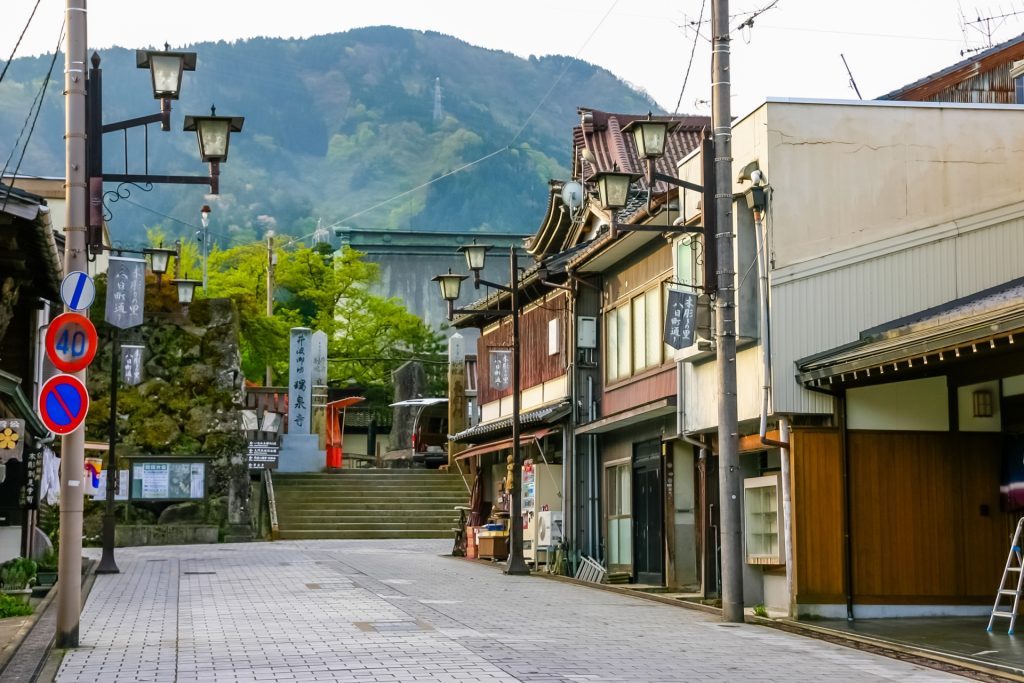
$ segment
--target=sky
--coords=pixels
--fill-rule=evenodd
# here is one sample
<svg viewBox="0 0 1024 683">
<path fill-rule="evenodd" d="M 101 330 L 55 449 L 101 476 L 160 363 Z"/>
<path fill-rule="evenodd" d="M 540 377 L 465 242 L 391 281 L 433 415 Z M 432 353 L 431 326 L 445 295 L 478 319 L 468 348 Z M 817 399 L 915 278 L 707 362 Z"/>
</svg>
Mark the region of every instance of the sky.
<svg viewBox="0 0 1024 683">
<path fill-rule="evenodd" d="M 392 25 L 449 34 L 472 44 L 523 56 L 557 54 L 572 56 L 600 66 L 652 96 L 667 112 L 710 113 L 710 48 L 708 22 L 712 0 L 517 0 L 511 3 L 482 0 L 389 0 L 382 2 L 307 0 L 176 0 L 171 4 L 134 0 L 92 0 L 88 5 L 89 43 L 92 48 L 119 46 L 133 48 L 170 44 L 174 49 L 205 41 L 244 39 L 251 36 L 302 37 L 376 25 Z M 732 0 L 732 115 L 751 110 L 768 96 L 856 99 L 840 54 L 844 55 L 863 98 L 874 98 L 963 59 L 961 50 L 981 47 L 1005 40 L 1024 32 L 1024 0 L 978 1 L 972 4 L 956 0 L 780 0 L 753 20 L 753 26 L 735 30 L 754 12 L 774 3 L 770 0 Z M 51 53 L 60 33 L 64 0 L 39 0 L 38 9 L 16 54 L 22 56 Z M 37 0 L 4 0 L 4 21 L 0 23 L 0 60 L 7 60 Z"/>
</svg>

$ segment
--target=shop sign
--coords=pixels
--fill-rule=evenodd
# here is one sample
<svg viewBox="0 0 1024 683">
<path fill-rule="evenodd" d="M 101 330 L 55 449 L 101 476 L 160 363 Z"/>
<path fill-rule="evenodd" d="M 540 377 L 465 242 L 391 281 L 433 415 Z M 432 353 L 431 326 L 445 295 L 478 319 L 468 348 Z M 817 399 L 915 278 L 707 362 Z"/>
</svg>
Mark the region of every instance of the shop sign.
<svg viewBox="0 0 1024 683">
<path fill-rule="evenodd" d="M 12 459 L 21 460 L 24 446 L 25 424 L 23 419 L 17 419 L 7 418 L 5 419 L 0 419 L 0 462 Z"/>
<path fill-rule="evenodd" d="M 682 349 L 693 345 L 695 341 L 697 294 L 680 290 L 669 290 L 664 331 L 664 342 L 675 349 Z"/>
<path fill-rule="evenodd" d="M 512 354 L 511 350 L 491 350 L 489 356 L 489 367 L 490 385 L 493 390 L 503 390 L 508 389 L 511 385 Z"/>
</svg>

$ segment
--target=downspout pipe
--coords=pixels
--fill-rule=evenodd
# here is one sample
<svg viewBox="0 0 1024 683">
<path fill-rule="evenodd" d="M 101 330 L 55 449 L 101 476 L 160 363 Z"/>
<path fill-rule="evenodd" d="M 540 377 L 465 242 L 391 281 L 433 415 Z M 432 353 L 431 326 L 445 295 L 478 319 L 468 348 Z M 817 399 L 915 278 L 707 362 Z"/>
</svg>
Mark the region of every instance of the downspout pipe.
<svg viewBox="0 0 1024 683">
<path fill-rule="evenodd" d="M 783 508 L 783 548 L 786 571 L 786 581 L 789 617 L 793 615 L 794 591 L 793 581 L 794 569 L 793 546 L 791 534 L 792 528 L 789 423 L 787 418 L 779 417 L 779 440 L 768 438 L 768 414 L 772 387 L 771 346 L 767 249 L 767 240 L 764 218 L 764 205 L 755 201 L 753 207 L 757 253 L 757 261 L 759 284 L 759 327 L 761 334 L 762 376 L 762 394 L 759 437 L 762 445 L 780 449 Z M 767 195 L 763 190 L 759 193 L 751 193 L 751 197 L 764 199 Z"/>
</svg>

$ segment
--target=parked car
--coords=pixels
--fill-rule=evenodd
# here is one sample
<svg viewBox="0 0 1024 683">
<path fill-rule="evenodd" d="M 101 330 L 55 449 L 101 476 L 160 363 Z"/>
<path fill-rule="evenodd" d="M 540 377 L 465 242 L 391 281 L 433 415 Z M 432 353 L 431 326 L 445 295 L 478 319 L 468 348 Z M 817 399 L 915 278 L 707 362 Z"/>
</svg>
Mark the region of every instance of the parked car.
<svg viewBox="0 0 1024 683">
<path fill-rule="evenodd" d="M 436 468 L 448 463 L 448 398 L 419 398 L 411 399 L 392 404 L 392 407 L 412 407 L 416 409 L 411 435 L 411 456 L 413 463 L 421 464 L 429 468 Z"/>
</svg>

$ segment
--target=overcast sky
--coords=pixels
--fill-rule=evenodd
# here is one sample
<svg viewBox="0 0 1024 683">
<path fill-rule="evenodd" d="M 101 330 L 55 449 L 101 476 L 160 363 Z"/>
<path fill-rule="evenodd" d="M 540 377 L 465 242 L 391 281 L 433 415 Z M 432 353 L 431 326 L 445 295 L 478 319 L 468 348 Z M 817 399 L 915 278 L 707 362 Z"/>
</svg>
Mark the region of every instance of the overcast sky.
<svg viewBox="0 0 1024 683">
<path fill-rule="evenodd" d="M 167 4 L 137 0 L 92 0 L 89 4 L 89 43 L 95 49 L 116 45 L 133 48 L 170 43 L 174 48 L 205 41 L 239 39 L 254 36 L 301 37 L 375 25 L 392 25 L 448 33 L 475 45 L 508 51 L 521 56 L 565 54 L 596 64 L 649 93 L 669 112 L 676 109 L 695 37 L 695 24 L 703 6 L 706 20 L 712 0 L 517 0 L 513 2 L 478 0 L 388 0 L 379 2 L 310 0 L 176 0 Z M 962 49 L 987 45 L 986 24 L 976 19 L 1021 11 L 1019 15 L 987 22 L 996 43 L 1024 32 L 1024 0 L 960 2 L 953 0 L 778 0 L 776 6 L 756 18 L 753 28 L 733 32 L 733 115 L 741 114 L 769 96 L 829 98 L 855 98 L 839 53 L 844 53 L 863 97 L 873 98 L 960 60 Z M 18 52 L 19 56 L 52 52 L 63 17 L 64 0 L 43 0 Z M 681 112 L 708 113 L 710 46 L 705 23 L 680 108 Z M 3 0 L 4 19 L 0 24 L 0 60 L 7 59 L 36 0 Z M 771 4 L 772 0 L 732 0 L 733 29 L 752 12 Z"/>
</svg>

